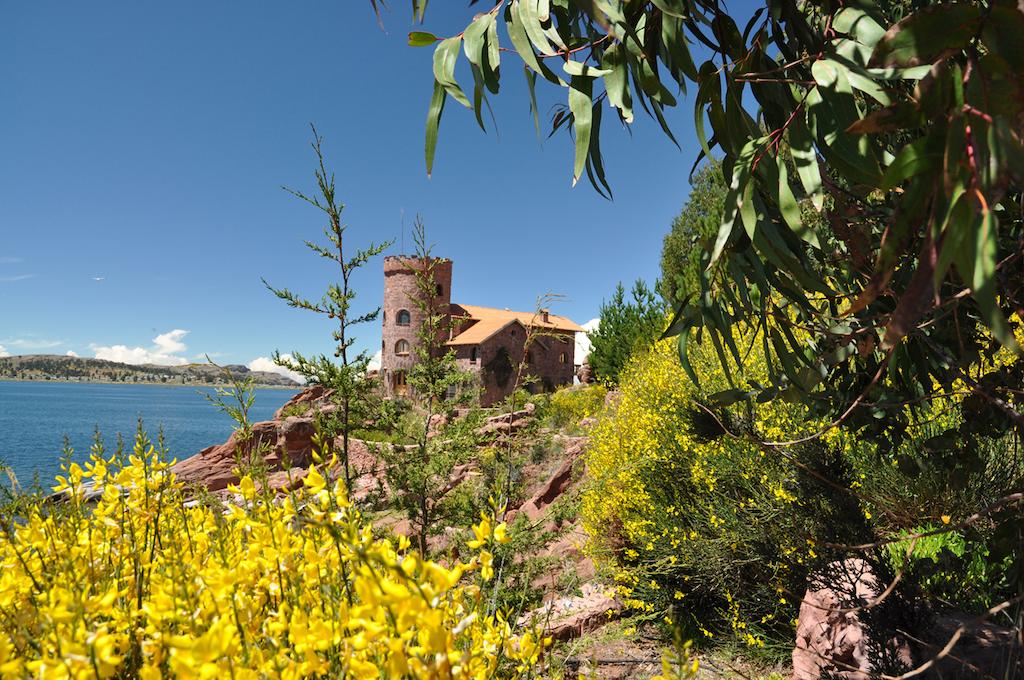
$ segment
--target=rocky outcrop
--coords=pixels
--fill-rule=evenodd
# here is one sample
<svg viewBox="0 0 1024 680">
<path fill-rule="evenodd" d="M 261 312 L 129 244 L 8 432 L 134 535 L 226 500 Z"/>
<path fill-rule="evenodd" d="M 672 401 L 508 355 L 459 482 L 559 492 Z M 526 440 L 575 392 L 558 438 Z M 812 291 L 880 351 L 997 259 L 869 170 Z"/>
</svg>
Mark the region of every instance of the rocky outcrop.
<svg viewBox="0 0 1024 680">
<path fill-rule="evenodd" d="M 252 435 L 246 443 L 240 441 L 238 432 L 234 433 L 225 443 L 208 447 L 191 457 L 177 463 L 172 469 L 181 482 L 203 486 L 212 491 L 219 491 L 238 481 L 238 477 L 235 471 L 239 461 L 249 458 L 254 450 L 265 449 L 276 451 L 279 438 L 277 421 L 267 421 L 254 424 L 252 428 Z"/>
<path fill-rule="evenodd" d="M 249 460 L 257 451 L 270 470 L 269 484 L 275 489 L 284 490 L 296 484 L 288 481 L 289 471 L 292 480 L 301 479 L 312 460 L 312 441 L 314 433 L 313 411 L 325 407 L 331 392 L 320 386 L 311 386 L 295 395 L 275 413 L 275 420 L 253 423 L 251 437 L 244 442 L 236 431 L 225 443 L 208 447 L 191 457 L 179 462 L 173 467 L 173 471 L 182 482 L 206 487 L 210 491 L 220 491 L 239 480 L 236 470 L 240 461 Z M 297 412 L 301 412 L 306 415 L 289 415 Z"/>
<path fill-rule="evenodd" d="M 873 647 L 871 638 L 859 615 L 861 610 L 879 596 L 882 590 L 871 566 L 864 559 L 852 558 L 828 566 L 818 580 L 823 581 L 807 590 L 800 607 L 795 648 L 792 655 L 795 680 L 817 680 L 826 672 L 831 674 L 827 676 L 846 680 L 868 680 L 876 670 L 874 658 L 877 654 Z M 891 640 L 888 653 L 910 667 L 912 660 L 910 649 L 905 641 Z"/>
<path fill-rule="evenodd" d="M 532 522 L 536 522 L 544 513 L 546 509 L 568 489 L 573 480 L 573 469 L 576 462 L 584 452 L 587 439 L 582 437 L 568 438 L 561 463 L 541 487 L 526 501 L 515 511 L 509 512 L 509 522 L 519 512 L 524 513 Z"/>
<path fill-rule="evenodd" d="M 581 596 L 559 597 L 520 617 L 517 622 L 518 627 L 537 627 L 556 640 L 569 640 L 600 627 L 617 618 L 621 614 L 622 606 L 602 585 L 586 584 L 581 589 Z"/>
<path fill-rule="evenodd" d="M 311 416 L 316 408 L 326 406 L 333 391 L 318 385 L 313 385 L 302 390 L 296 394 L 274 413 L 274 420 L 280 420 L 286 417 L 286 414 L 293 415 L 300 415 L 299 410 L 303 416 Z"/>
<path fill-rule="evenodd" d="M 529 424 L 536 409 L 535 404 L 527 403 L 523 409 L 489 417 L 477 431 L 478 435 L 486 437 L 514 433 L 524 428 Z"/>
<path fill-rule="evenodd" d="M 792 655 L 794 680 L 816 680 L 820 678 L 868 680 L 883 672 L 894 675 L 931 663 L 927 677 L 956 678 L 995 677 L 1024 677 L 1024 655 L 1014 632 L 963 614 L 934 614 L 927 611 L 915 611 L 911 617 L 900 613 L 896 607 L 886 610 L 886 598 L 898 599 L 896 594 L 881 595 L 884 589 L 869 563 L 859 557 L 829 564 L 814 579 L 814 585 L 807 590 L 800 608 L 796 644 Z M 958 638 L 956 645 L 942 658 L 936 657 L 956 633 Z"/>
</svg>

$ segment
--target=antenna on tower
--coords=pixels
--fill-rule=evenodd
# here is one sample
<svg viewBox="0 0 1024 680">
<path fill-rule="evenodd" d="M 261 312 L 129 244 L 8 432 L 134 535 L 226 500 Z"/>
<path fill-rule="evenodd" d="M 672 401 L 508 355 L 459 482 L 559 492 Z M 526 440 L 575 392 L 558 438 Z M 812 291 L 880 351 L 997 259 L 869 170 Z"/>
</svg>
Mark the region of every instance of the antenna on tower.
<svg viewBox="0 0 1024 680">
<path fill-rule="evenodd" d="M 405 230 L 404 219 L 404 208 L 400 208 L 401 224 L 401 253 L 404 257 L 405 254 L 404 241 Z"/>
</svg>

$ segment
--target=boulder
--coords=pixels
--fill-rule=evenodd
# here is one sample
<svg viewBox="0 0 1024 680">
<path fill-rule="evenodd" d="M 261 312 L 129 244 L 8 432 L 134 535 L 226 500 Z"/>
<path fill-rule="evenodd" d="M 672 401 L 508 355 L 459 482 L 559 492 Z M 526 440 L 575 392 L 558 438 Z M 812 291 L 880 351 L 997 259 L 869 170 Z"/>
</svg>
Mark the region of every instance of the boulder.
<svg viewBox="0 0 1024 680">
<path fill-rule="evenodd" d="M 801 604 L 796 644 L 793 654 L 793 677 L 797 680 L 809 680 L 827 677 L 860 680 L 878 677 L 880 673 L 896 674 L 909 671 L 934 660 L 923 677 L 957 678 L 994 677 L 1024 677 L 1024 650 L 1016 632 L 959 612 L 935 613 L 922 606 L 911 612 L 902 612 L 906 604 L 886 609 L 899 595 L 894 593 L 876 607 L 865 607 L 878 598 L 883 589 L 869 563 L 858 557 L 828 564 L 814 579 Z M 935 658 L 959 630 L 959 640 L 943 659 Z"/>
<path fill-rule="evenodd" d="M 911 668 L 913 664 L 911 649 L 905 640 L 893 638 L 882 644 L 873 640 L 862 620 L 859 610 L 879 596 L 882 589 L 870 564 L 861 558 L 851 558 L 828 565 L 807 591 L 800 606 L 795 648 L 792 654 L 794 680 L 816 680 L 823 677 L 848 680 L 869 680 L 879 669 L 875 667 L 879 646 L 883 646 L 885 656 Z"/>
<path fill-rule="evenodd" d="M 333 392 L 319 385 L 313 385 L 303 389 L 296 394 L 277 410 L 274 415 L 274 420 L 281 420 L 285 413 L 295 414 L 299 406 L 306 406 L 303 415 L 310 415 L 310 412 L 318 405 L 323 406 Z"/>
<path fill-rule="evenodd" d="M 172 470 L 183 483 L 201 485 L 212 491 L 219 491 L 239 480 L 236 470 L 239 461 L 248 459 L 256 451 L 260 451 L 266 464 L 274 471 L 308 467 L 311 461 L 312 438 L 315 431 L 312 418 L 292 416 L 282 421 L 267 421 L 256 423 L 252 426 L 252 437 L 244 444 L 239 441 L 237 432 L 231 435 L 227 442 L 206 448 L 197 454 L 176 464 Z"/>
<path fill-rule="evenodd" d="M 588 361 L 584 361 L 578 369 L 576 375 L 581 384 L 590 384 L 596 381 L 593 371 Z"/>
<path fill-rule="evenodd" d="M 503 413 L 487 418 L 485 422 L 477 431 L 478 436 L 485 436 L 517 432 L 527 426 L 535 412 L 536 406 L 528 402 L 523 409 L 508 413 Z"/>
<path fill-rule="evenodd" d="M 520 617 L 516 622 L 519 628 L 536 626 L 542 628 L 545 634 L 562 641 L 573 639 L 602 626 L 619 616 L 622 608 L 620 603 L 602 586 L 588 583 L 582 586 L 580 596 L 574 596 L 558 598 Z"/>
<path fill-rule="evenodd" d="M 252 436 L 244 446 L 238 441 L 238 433 L 234 433 L 225 443 L 208 447 L 191 457 L 177 463 L 172 469 L 180 481 L 189 484 L 198 484 L 206 487 L 211 491 L 219 491 L 238 481 L 239 477 L 235 473 L 238 461 L 249 457 L 254 448 L 263 448 L 276 449 L 278 439 L 277 424 L 274 420 L 254 424 L 252 428 Z"/>
</svg>

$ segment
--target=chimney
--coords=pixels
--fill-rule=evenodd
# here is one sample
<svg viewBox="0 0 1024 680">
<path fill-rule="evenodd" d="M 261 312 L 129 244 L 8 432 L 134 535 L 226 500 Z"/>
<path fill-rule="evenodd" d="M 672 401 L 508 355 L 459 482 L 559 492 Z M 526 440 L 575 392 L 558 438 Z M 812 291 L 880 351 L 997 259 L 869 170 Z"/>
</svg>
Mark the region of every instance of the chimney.
<svg viewBox="0 0 1024 680">
<path fill-rule="evenodd" d="M 548 324 L 546 323 L 550 323 L 549 318 L 549 310 L 547 309 L 543 309 L 539 311 L 541 311 L 542 319 L 543 323 Z"/>
</svg>

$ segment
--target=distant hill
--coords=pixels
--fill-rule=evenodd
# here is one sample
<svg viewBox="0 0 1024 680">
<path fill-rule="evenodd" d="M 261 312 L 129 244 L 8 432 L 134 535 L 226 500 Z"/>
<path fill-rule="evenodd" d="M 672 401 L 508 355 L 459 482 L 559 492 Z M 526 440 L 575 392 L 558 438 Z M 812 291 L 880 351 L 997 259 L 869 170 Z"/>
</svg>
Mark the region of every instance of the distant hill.
<svg viewBox="0 0 1024 680">
<path fill-rule="evenodd" d="M 209 364 L 190 364 L 178 366 L 134 365 L 99 359 L 56 355 L 24 355 L 0 358 L 0 380 L 29 380 L 75 382 L 99 382 L 141 384 L 200 385 L 221 385 L 226 383 L 222 370 Z M 241 365 L 227 365 L 228 369 L 238 378 L 252 377 L 257 386 L 298 387 L 300 383 L 279 374 L 262 371 L 252 371 Z"/>
</svg>

